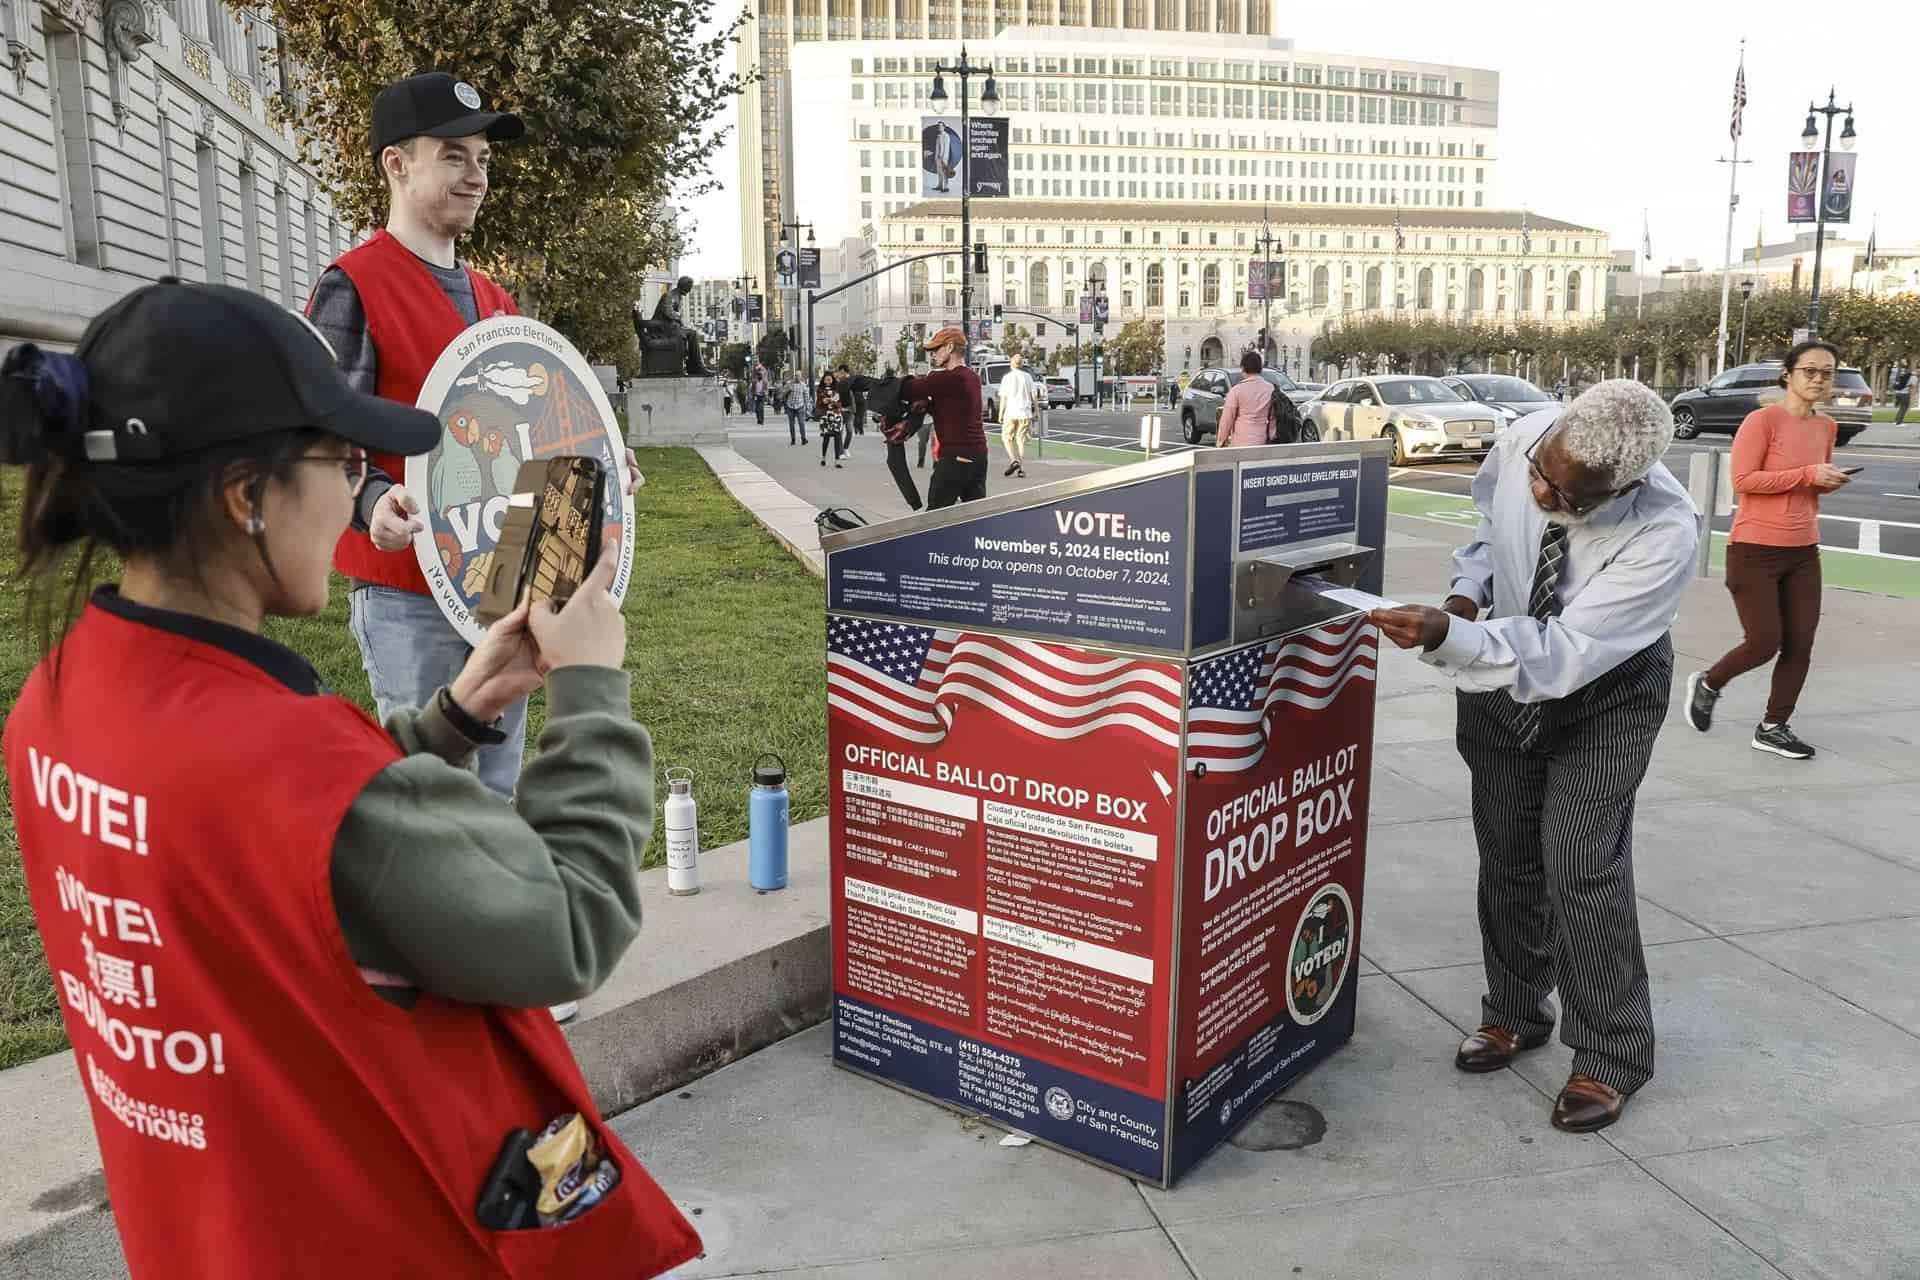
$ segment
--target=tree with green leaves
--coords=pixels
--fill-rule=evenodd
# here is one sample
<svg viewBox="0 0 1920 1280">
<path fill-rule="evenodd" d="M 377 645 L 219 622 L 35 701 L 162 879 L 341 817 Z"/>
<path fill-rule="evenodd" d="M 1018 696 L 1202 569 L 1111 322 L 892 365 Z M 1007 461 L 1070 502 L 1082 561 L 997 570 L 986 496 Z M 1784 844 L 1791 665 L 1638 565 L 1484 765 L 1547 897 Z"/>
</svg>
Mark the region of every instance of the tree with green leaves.
<svg viewBox="0 0 1920 1280">
<path fill-rule="evenodd" d="M 1016 323 L 1005 323 L 1001 344 L 1003 352 L 1009 358 L 1017 354 L 1025 358 L 1030 357 L 1034 344 L 1034 337 L 1031 331 Z"/>
<path fill-rule="evenodd" d="M 777 372 L 785 367 L 788 353 L 788 342 L 785 330 L 772 326 L 763 336 L 757 345 L 756 354 L 759 361 L 770 371 Z"/>
<path fill-rule="evenodd" d="M 1159 365 L 1165 345 L 1165 322 L 1160 320 L 1127 320 L 1116 335 L 1104 344 L 1105 358 L 1104 374 L 1113 376 L 1144 375 L 1153 372 Z"/>
<path fill-rule="evenodd" d="M 728 342 L 721 347 L 718 364 L 721 369 L 737 379 L 745 375 L 751 351 L 749 344 L 742 342 Z"/>
<path fill-rule="evenodd" d="M 276 94 L 275 112 L 289 124 L 348 222 L 363 229 L 385 225 L 387 209 L 385 183 L 367 146 L 373 97 L 387 84 L 427 70 L 448 69 L 480 88 L 493 109 L 513 111 L 526 121 L 528 138 L 495 149 L 490 195 L 461 255 L 514 293 L 521 309 L 564 332 L 590 359 L 635 368 L 637 353 L 629 317 L 647 269 L 671 261 L 683 248 L 667 202 L 710 187 L 699 180 L 721 139 L 713 123 L 741 82 L 721 69 L 743 17 L 709 30 L 714 0 L 634 0 L 614 6 L 577 0 L 504 0 L 482 5 L 433 0 L 272 0 L 266 7 L 287 55 L 305 69 L 300 91 Z M 227 0 L 238 11 L 258 6 Z"/>
<path fill-rule="evenodd" d="M 841 338 L 829 351 L 826 368 L 837 369 L 844 366 L 854 375 L 873 375 L 879 367 L 879 354 L 870 338 L 864 333 L 849 333 Z"/>
</svg>

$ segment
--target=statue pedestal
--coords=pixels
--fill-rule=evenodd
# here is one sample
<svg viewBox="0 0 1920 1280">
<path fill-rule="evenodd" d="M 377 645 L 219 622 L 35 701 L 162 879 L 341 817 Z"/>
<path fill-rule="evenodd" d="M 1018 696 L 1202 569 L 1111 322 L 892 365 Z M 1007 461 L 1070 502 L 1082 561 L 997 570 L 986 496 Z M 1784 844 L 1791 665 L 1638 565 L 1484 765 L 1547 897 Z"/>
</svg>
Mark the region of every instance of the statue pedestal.
<svg viewBox="0 0 1920 1280">
<path fill-rule="evenodd" d="M 627 442 L 634 447 L 720 445 L 728 443 L 722 416 L 721 387 L 711 378 L 679 377 L 638 378 L 630 383 L 627 398 Z"/>
</svg>

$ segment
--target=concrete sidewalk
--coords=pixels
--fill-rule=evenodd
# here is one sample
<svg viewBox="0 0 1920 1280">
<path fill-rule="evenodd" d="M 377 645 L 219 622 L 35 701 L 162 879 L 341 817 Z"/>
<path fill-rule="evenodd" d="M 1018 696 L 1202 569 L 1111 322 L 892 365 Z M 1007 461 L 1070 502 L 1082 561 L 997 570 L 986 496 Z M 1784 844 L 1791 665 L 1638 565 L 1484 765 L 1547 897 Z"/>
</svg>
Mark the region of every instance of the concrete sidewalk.
<svg viewBox="0 0 1920 1280">
<path fill-rule="evenodd" d="M 1763 673 L 1731 686 L 1712 736 L 1696 735 L 1674 712 L 1640 796 L 1635 868 L 1660 1040 L 1658 1074 L 1611 1130 L 1579 1138 L 1550 1129 L 1547 1116 L 1571 1055 L 1557 1043 L 1490 1077 L 1465 1076 L 1450 1065 L 1457 1039 L 1477 1022 L 1482 987 L 1466 772 L 1453 747 L 1453 698 L 1445 680 L 1398 650 L 1383 653 L 1356 1037 L 1170 1191 L 1152 1190 L 1038 1146 L 1000 1147 L 1000 1131 L 830 1067 L 827 1028 L 815 1028 L 624 1115 L 617 1125 L 701 1226 L 710 1251 L 681 1275 L 711 1277 L 769 1273 L 870 1280 L 886 1277 L 1366 1277 L 1920 1277 L 1920 841 L 1920 693 L 1911 652 L 1920 605 L 1833 590 L 1797 728 L 1821 753 L 1799 764 L 1749 750 L 1746 738 L 1765 698 Z M 802 506 L 883 504 L 892 489 L 871 436 L 841 473 L 759 433 L 735 432 L 737 455 Z M 1446 583 L 1447 530 L 1395 517 L 1387 589 L 1400 599 L 1435 601 Z M 1677 683 L 1738 638 L 1722 583 L 1691 587 L 1676 631 Z"/>
</svg>

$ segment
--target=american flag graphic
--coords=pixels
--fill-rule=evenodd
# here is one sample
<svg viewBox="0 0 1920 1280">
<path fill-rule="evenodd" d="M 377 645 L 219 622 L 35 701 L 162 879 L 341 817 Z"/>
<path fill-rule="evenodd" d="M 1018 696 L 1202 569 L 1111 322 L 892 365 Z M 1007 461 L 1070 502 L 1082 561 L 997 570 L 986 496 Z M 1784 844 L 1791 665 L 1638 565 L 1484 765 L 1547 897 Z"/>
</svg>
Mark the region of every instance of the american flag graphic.
<svg viewBox="0 0 1920 1280">
<path fill-rule="evenodd" d="M 1043 737 L 1060 740 L 1077 738 L 1104 728 L 1121 727 L 1167 747 L 1178 745 L 1182 693 L 1177 668 L 1169 663 L 1138 659 L 1096 657 L 1070 647 L 903 624 L 834 617 L 828 627 L 828 704 L 900 740 L 924 744 L 940 743 L 959 715 L 977 707 Z"/>
<path fill-rule="evenodd" d="M 1204 763 L 1209 771 L 1234 772 L 1253 768 L 1264 755 L 1270 730 L 1270 713 L 1280 703 L 1318 711 L 1333 702 L 1352 680 L 1375 680 L 1377 630 L 1362 616 L 1198 664 L 1193 668 L 1188 723 L 1188 767 Z"/>
</svg>

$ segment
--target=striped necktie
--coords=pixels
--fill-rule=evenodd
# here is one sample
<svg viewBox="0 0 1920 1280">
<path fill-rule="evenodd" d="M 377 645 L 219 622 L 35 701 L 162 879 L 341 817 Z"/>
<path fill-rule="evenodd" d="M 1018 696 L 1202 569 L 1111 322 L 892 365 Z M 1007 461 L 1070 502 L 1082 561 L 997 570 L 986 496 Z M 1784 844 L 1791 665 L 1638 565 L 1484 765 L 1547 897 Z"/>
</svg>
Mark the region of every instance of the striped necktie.
<svg viewBox="0 0 1920 1280">
<path fill-rule="evenodd" d="M 1544 622 L 1558 615 L 1560 606 L 1556 594 L 1564 561 L 1569 526 L 1548 520 L 1542 535 L 1540 550 L 1529 599 L 1529 616 Z M 1545 703 L 1540 702 L 1519 703 L 1519 714 L 1515 726 L 1522 749 L 1531 749 L 1539 737 Z"/>
</svg>

